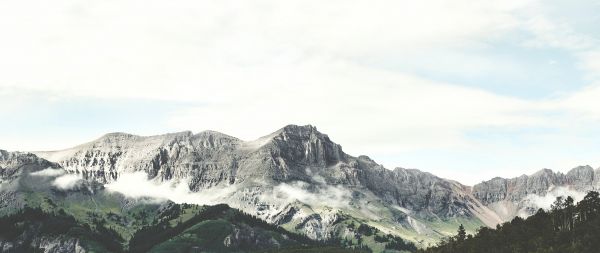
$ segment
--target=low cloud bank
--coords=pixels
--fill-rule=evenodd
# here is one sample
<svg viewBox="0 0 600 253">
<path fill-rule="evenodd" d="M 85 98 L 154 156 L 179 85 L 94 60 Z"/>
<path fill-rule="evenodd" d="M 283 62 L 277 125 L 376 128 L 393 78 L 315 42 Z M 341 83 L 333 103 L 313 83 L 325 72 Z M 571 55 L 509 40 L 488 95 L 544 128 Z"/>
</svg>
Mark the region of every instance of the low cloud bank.
<svg viewBox="0 0 600 253">
<path fill-rule="evenodd" d="M 212 205 L 225 203 L 235 207 L 244 209 L 255 208 L 257 203 L 263 203 L 271 205 L 283 205 L 297 201 L 313 206 L 327 206 L 335 208 L 347 208 L 352 197 L 352 192 L 342 186 L 312 185 L 302 181 L 287 183 L 282 183 L 275 186 L 262 185 L 258 182 L 252 186 L 242 188 L 238 185 L 218 186 L 194 192 L 189 189 L 188 180 L 159 181 L 148 178 L 146 173 L 142 172 L 123 174 L 115 181 L 104 185 L 109 192 L 116 192 L 130 198 L 151 198 L 158 201 L 169 200 L 178 203 L 186 203 L 202 205 Z"/>
<path fill-rule="evenodd" d="M 66 173 L 65 170 L 61 169 L 57 169 L 51 168 L 50 167 L 45 169 L 31 173 L 32 176 L 49 177 L 54 177 L 62 175 Z"/>
<path fill-rule="evenodd" d="M 225 200 L 236 191 L 236 187 L 232 186 L 224 187 L 217 187 L 196 192 L 190 191 L 187 180 L 171 181 L 162 182 L 148 179 L 147 174 L 143 172 L 137 172 L 133 173 L 123 174 L 115 181 L 105 185 L 108 191 L 121 193 L 127 197 L 134 198 L 153 198 L 157 200 L 169 200 L 178 203 L 186 203 L 202 205 L 213 205 L 226 202 Z"/>
<path fill-rule="evenodd" d="M 72 189 L 79 186 L 83 184 L 83 179 L 80 175 L 74 174 L 67 174 L 59 177 L 54 180 L 52 184 L 59 189 L 63 190 L 67 190 Z"/>
<path fill-rule="evenodd" d="M 41 177 L 54 177 L 56 178 L 52 181 L 52 185 L 61 190 L 69 190 L 81 186 L 84 182 L 83 178 L 77 174 L 69 174 L 63 169 L 57 169 L 49 167 L 45 169 L 31 173 L 32 176 Z"/>
<path fill-rule="evenodd" d="M 555 187 L 549 190 L 547 194 L 543 196 L 532 194 L 529 195 L 523 200 L 530 205 L 527 205 L 537 209 L 541 208 L 546 210 L 550 209 L 552 204 L 553 204 L 557 197 L 565 197 L 570 196 L 574 199 L 575 203 L 576 203 L 582 200 L 586 194 L 585 192 L 579 191 L 565 187 L 561 186 L 559 187 Z"/>
<path fill-rule="evenodd" d="M 337 208 L 345 208 L 349 207 L 349 202 L 352 198 L 352 192 L 341 186 L 318 185 L 316 188 L 306 182 L 298 181 L 297 182 L 287 183 L 281 183 L 273 188 L 273 192 L 271 197 L 277 200 L 291 203 L 289 202 L 299 201 L 312 206 L 327 206 Z"/>
</svg>

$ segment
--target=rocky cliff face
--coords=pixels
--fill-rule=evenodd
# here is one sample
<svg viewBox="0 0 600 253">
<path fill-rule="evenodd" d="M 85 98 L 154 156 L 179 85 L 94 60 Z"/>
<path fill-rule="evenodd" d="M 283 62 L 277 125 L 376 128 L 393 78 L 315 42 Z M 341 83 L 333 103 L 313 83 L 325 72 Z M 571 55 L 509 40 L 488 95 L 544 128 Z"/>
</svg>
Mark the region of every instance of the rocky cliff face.
<svg viewBox="0 0 600 253">
<path fill-rule="evenodd" d="M 9 152 L 4 150 L 0 150 L 0 215 L 5 214 L 23 207 L 25 204 L 22 193 L 20 189 L 26 188 L 33 189 L 37 183 L 26 179 L 30 177 L 30 173 L 37 172 L 49 168 L 57 168 L 59 165 L 40 158 L 33 154 L 20 152 Z"/>
<path fill-rule="evenodd" d="M 342 147 L 312 126 L 289 125 L 273 133 L 253 141 L 244 141 L 212 130 L 195 134 L 187 132 L 145 137 L 121 133 L 108 134 L 94 141 L 67 150 L 48 152 L 36 152 L 40 156 L 56 162 L 69 171 L 81 175 L 86 179 L 110 184 L 126 173 L 144 171 L 151 180 L 158 182 L 185 181 L 191 191 L 202 192 L 212 191 L 221 194 L 227 191 L 220 188 L 235 189 L 218 200 L 274 223 L 286 221 L 283 225 L 318 239 L 331 237 L 333 233 L 340 233 L 344 228 L 331 230 L 339 221 L 330 218 L 339 211 L 375 222 L 387 227 L 398 226 L 415 237 L 442 236 L 447 232 L 427 228 L 426 222 L 443 222 L 455 218 L 473 220 L 472 224 L 494 225 L 501 220 L 470 194 L 470 188 L 418 170 L 398 168 L 390 171 L 366 156 L 353 157 L 343 152 Z"/>
<path fill-rule="evenodd" d="M 427 215 L 444 217 L 469 216 L 468 205 L 478 205 L 465 191 L 465 186 L 419 171 L 400 168 L 393 170 L 386 169 L 366 156 L 354 157 L 344 153 L 341 146 L 331 141 L 328 136 L 319 132 L 314 126 L 300 126 L 290 125 L 255 141 L 247 142 L 213 131 L 202 132 L 195 135 L 190 132 L 185 132 L 158 136 L 144 137 L 120 133 L 108 134 L 95 141 L 68 150 L 52 152 L 38 152 L 41 156 L 57 162 L 69 171 L 82 174 L 86 178 L 106 183 L 116 180 L 120 174 L 137 171 L 145 171 L 148 176 L 159 180 L 188 179 L 190 188 L 196 191 L 214 186 L 241 183 L 248 180 L 263 181 L 269 184 L 297 181 L 314 183 L 316 176 L 329 185 L 340 185 L 363 188 L 371 191 L 383 201 Z"/>
<path fill-rule="evenodd" d="M 289 125 L 271 134 L 253 141 L 244 141 L 218 132 L 208 131 L 198 133 L 184 132 L 145 137 L 122 133 L 108 134 L 96 140 L 67 150 L 35 153 L 49 162 L 32 154 L 0 151 L 0 179 L 10 183 L 24 170 L 37 171 L 49 167 L 61 167 L 68 172 L 88 180 L 85 188 L 92 192 L 94 183 L 111 184 L 131 173 L 143 172 L 154 183 L 185 183 L 192 193 L 197 192 L 201 198 L 209 196 L 214 203 L 226 203 L 270 222 L 307 235 L 315 239 L 324 239 L 336 236 L 345 236 L 352 232 L 348 222 L 366 223 L 416 242 L 428 243 L 454 232 L 459 223 L 470 223 L 474 229 L 481 225 L 493 226 L 516 215 L 526 215 L 538 209 L 532 196 L 549 196 L 561 187 L 579 191 L 593 189 L 599 185 L 600 173 L 588 166 L 576 168 L 565 174 L 542 170 L 532 175 L 509 179 L 496 178 L 471 187 L 418 170 L 399 168 L 390 171 L 366 156 L 355 157 L 344 153 L 342 147 L 312 126 Z M 19 200 L 14 191 L 3 190 L 3 199 Z M 439 223 L 447 224 L 446 229 L 440 228 Z"/>
<path fill-rule="evenodd" d="M 235 138 L 218 133 L 208 131 L 194 135 L 190 132 L 185 132 L 148 137 L 144 137 L 121 133 L 108 134 L 94 141 L 66 150 L 54 152 L 39 152 L 38 155 L 57 162 L 66 169 L 75 173 L 82 174 L 84 178 L 106 183 L 113 181 L 118 178 L 119 174 L 138 171 L 144 171 L 152 178 L 157 178 L 165 180 L 192 176 L 204 184 L 210 185 L 225 180 L 233 180 L 235 148 L 241 143 Z"/>
<path fill-rule="evenodd" d="M 8 181 L 15 179 L 24 171 L 36 171 L 50 167 L 56 167 L 59 166 L 46 160 L 42 159 L 31 153 L 17 152 L 9 152 L 4 150 L 0 150 L 0 183 Z"/>
<path fill-rule="evenodd" d="M 589 166 L 579 166 L 571 170 L 566 174 L 545 169 L 539 171 L 529 176 L 525 175 L 515 178 L 508 179 L 502 178 L 495 178 L 481 183 L 474 186 L 472 192 L 473 196 L 486 205 L 494 209 L 505 208 L 510 207 L 505 216 L 509 218 L 519 215 L 526 216 L 537 210 L 536 206 L 531 206 L 532 203 L 527 201 L 531 196 L 546 196 L 551 194 L 558 189 L 562 191 L 560 195 L 564 194 L 564 191 L 585 193 L 587 191 L 597 189 L 600 185 L 600 175 L 599 170 L 595 170 Z"/>
</svg>

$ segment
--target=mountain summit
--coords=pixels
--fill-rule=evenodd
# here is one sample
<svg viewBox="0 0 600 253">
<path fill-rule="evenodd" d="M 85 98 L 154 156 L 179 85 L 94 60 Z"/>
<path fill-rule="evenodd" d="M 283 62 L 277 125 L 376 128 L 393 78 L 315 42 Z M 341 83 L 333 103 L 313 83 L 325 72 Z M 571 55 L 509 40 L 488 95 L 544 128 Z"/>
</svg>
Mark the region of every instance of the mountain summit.
<svg viewBox="0 0 600 253">
<path fill-rule="evenodd" d="M 461 222 L 471 231 L 481 226 L 494 226 L 517 215 L 528 216 L 537 207 L 530 196 L 542 196 L 560 187 L 573 187 L 578 190 L 586 190 L 597 182 L 595 172 L 589 167 L 577 168 L 565 175 L 547 170 L 513 179 L 496 178 L 471 187 L 414 169 L 396 168 L 392 170 L 387 169 L 366 156 L 355 157 L 345 153 L 342 148 L 314 126 L 289 125 L 254 141 L 245 141 L 216 131 L 206 131 L 195 134 L 189 131 L 153 136 L 139 136 L 122 133 L 107 134 L 96 140 L 66 150 L 35 153 L 39 156 L 59 164 L 67 171 L 92 181 L 108 184 L 119 181 L 123 175 L 143 172 L 149 180 L 157 184 L 172 183 L 185 183 L 191 193 L 216 193 L 211 201 L 228 204 L 268 221 L 316 239 L 339 237 L 354 220 L 382 229 L 421 244 L 430 243 L 453 232 Z"/>
<path fill-rule="evenodd" d="M 397 227 L 397 234 L 415 241 L 441 237 L 450 232 L 431 226 L 437 223 L 456 223 L 462 220 L 469 220 L 472 229 L 482 225 L 493 226 L 502 220 L 471 195 L 469 187 L 418 170 L 398 168 L 390 171 L 366 156 L 355 157 L 345 153 L 342 148 L 314 126 L 289 125 L 254 141 L 245 141 L 215 131 L 206 131 L 196 134 L 185 132 L 153 136 L 139 136 L 121 133 L 108 134 L 94 141 L 65 150 L 35 153 L 40 156 L 57 163 L 71 173 L 78 174 L 86 179 L 103 183 L 111 183 L 130 173 L 144 172 L 149 180 L 156 182 L 185 182 L 192 192 L 202 192 L 227 188 L 236 190 L 218 200 L 258 216 L 268 221 L 290 227 L 315 239 L 326 239 L 342 232 L 347 224 L 340 220 L 359 219 L 369 220 L 371 226 Z"/>
</svg>

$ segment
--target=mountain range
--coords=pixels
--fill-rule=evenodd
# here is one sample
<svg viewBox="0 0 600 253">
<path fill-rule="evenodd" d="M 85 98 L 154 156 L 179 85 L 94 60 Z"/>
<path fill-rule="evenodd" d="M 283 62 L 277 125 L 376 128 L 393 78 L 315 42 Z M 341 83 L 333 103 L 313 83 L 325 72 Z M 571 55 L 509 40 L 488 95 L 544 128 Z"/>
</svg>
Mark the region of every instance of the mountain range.
<svg viewBox="0 0 600 253">
<path fill-rule="evenodd" d="M 352 156 L 344 152 L 341 146 L 312 126 L 289 125 L 254 141 L 246 141 L 214 131 L 173 133 L 154 136 L 140 136 L 123 133 L 111 133 L 92 141 L 66 150 L 28 153 L 0 151 L 0 212 L 6 214 L 28 206 L 32 198 L 21 189 L 36 189 L 66 198 L 96 200 L 115 195 L 121 212 L 126 213 L 128 205 L 135 206 L 142 200 L 154 199 L 205 206 L 225 204 L 275 226 L 316 241 L 361 239 L 361 243 L 378 252 L 386 250 L 386 245 L 379 234 L 400 238 L 421 247 L 431 245 L 454 233 L 461 223 L 471 232 L 482 226 L 493 227 L 516 216 L 527 217 L 541 208 L 548 208 L 556 196 L 569 195 L 577 199 L 600 185 L 600 171 L 587 166 L 576 167 L 565 174 L 545 169 L 531 175 L 508 179 L 496 178 L 471 186 L 415 169 L 385 168 L 367 156 Z M 39 175 L 48 175 L 44 184 L 36 184 L 41 180 Z"/>
</svg>

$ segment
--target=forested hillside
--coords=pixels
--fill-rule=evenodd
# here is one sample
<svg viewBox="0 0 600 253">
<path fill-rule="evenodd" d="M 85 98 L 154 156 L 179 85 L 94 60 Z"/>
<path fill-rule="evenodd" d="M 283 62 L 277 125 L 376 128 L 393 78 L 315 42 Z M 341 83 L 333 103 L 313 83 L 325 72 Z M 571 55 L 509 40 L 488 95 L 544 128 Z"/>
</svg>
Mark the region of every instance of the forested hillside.
<svg viewBox="0 0 600 253">
<path fill-rule="evenodd" d="M 540 210 L 534 215 L 524 220 L 519 217 L 515 218 L 510 222 L 498 225 L 496 229 L 482 228 L 474 235 L 467 235 L 461 227 L 456 236 L 444 240 L 438 246 L 423 250 L 419 250 L 420 253 L 540 253 L 595 253 L 600 252 L 600 194 L 595 191 L 591 191 L 576 205 L 571 197 L 558 197 L 549 211 Z"/>
<path fill-rule="evenodd" d="M 208 206 L 182 205 L 173 204 L 153 218 L 151 222 L 135 232 L 131 237 L 126 238 L 120 233 L 118 228 L 102 217 L 94 218 L 90 224 L 77 219 L 61 208 L 49 209 L 27 207 L 10 215 L 0 217 L 0 252 L 36 252 L 42 250 L 53 252 L 73 252 L 77 251 L 102 252 L 187 252 L 191 251 L 208 252 L 262 252 L 272 249 L 282 251 L 303 252 L 313 250 L 321 252 L 370 252 L 368 248 L 361 246 L 342 248 L 339 241 L 315 241 L 305 236 L 292 233 L 225 205 Z M 232 230 L 236 231 L 235 238 L 227 238 Z M 50 242 L 55 239 L 61 241 L 60 245 Z"/>
</svg>

